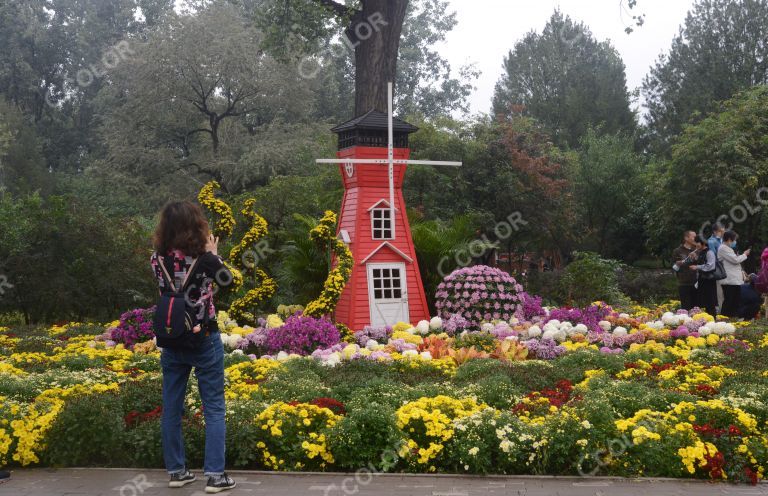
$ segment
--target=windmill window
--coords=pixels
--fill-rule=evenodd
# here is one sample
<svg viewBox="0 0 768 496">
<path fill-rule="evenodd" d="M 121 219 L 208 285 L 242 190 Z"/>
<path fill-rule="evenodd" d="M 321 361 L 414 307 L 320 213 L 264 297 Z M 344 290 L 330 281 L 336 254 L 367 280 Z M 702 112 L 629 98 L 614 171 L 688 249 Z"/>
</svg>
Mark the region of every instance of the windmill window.
<svg viewBox="0 0 768 496">
<path fill-rule="evenodd" d="M 388 208 L 376 208 L 371 211 L 372 221 L 372 237 L 376 240 L 386 240 L 393 239 L 392 232 L 391 210 Z"/>
</svg>

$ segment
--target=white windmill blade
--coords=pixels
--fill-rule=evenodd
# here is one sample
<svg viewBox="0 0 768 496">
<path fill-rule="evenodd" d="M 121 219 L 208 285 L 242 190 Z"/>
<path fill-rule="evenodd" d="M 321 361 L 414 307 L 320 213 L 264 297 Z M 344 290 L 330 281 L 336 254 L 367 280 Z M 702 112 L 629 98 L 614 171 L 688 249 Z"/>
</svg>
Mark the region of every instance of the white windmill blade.
<svg viewBox="0 0 768 496">
<path fill-rule="evenodd" d="M 318 164 L 345 164 L 349 163 L 358 164 L 389 164 L 389 159 L 369 159 L 347 158 L 345 159 L 317 159 L 314 161 Z M 398 159 L 393 159 L 393 164 L 420 165 L 448 166 L 459 167 L 463 166 L 463 162 L 457 161 L 440 161 L 420 160 Z"/>
</svg>

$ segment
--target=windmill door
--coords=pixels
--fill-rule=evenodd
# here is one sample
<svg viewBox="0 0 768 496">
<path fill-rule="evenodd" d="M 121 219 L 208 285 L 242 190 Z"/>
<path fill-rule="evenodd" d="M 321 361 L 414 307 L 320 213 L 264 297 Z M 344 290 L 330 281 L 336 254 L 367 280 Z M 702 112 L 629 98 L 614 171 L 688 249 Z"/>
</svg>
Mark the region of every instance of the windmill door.
<svg viewBox="0 0 768 496">
<path fill-rule="evenodd" d="M 405 263 L 369 263 L 367 267 L 371 326 L 382 326 L 393 325 L 398 322 L 409 322 L 409 317 Z"/>
</svg>

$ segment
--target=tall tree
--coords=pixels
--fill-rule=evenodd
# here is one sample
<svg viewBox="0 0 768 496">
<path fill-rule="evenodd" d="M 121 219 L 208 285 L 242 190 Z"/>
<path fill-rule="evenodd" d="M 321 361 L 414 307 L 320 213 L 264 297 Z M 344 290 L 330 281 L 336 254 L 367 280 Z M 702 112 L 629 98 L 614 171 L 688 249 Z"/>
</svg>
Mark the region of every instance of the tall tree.
<svg viewBox="0 0 768 496">
<path fill-rule="evenodd" d="M 516 44 L 504 61 L 505 73 L 496 86 L 493 102 L 493 113 L 507 116 L 520 111 L 536 119 L 546 127 L 558 144 L 576 147 L 589 126 L 602 126 L 605 132 L 634 132 L 636 118 L 630 108 L 630 96 L 627 89 L 624 63 L 609 41 L 598 42 L 584 23 L 576 23 L 559 11 L 555 11 L 540 34 L 532 31 Z"/>
<path fill-rule="evenodd" d="M 397 62 L 402 30 L 410 0 L 359 0 L 359 7 L 351 7 L 332 0 L 313 0 L 317 3 L 329 9 L 347 24 L 345 31 L 346 39 L 355 49 L 355 115 L 359 115 L 371 109 L 387 110 L 387 82 L 396 82 Z"/>
<path fill-rule="evenodd" d="M 107 145 L 105 164 L 142 177 L 149 183 L 171 184 L 174 172 L 188 174 L 200 180 L 214 179 L 236 190 L 246 186 L 234 173 L 241 158 L 247 156 L 257 134 L 263 134 L 266 126 L 284 121 L 298 122 L 311 105 L 311 95 L 294 68 L 276 61 L 262 51 L 260 33 L 231 5 L 219 1 L 202 11 L 186 15 L 175 15 L 148 35 L 146 43 L 135 44 L 136 56 L 116 68 L 110 75 L 113 85 L 101 96 L 106 115 L 101 130 Z M 283 140 L 277 133 L 274 139 Z"/>
<path fill-rule="evenodd" d="M 673 146 L 671 160 L 657 169 L 655 186 L 651 189 L 654 197 L 654 212 L 649 218 L 649 230 L 655 249 L 668 253 L 684 229 L 704 230 L 717 220 L 740 233 L 742 248 L 749 244 L 762 248 L 768 241 L 768 194 L 764 186 L 768 183 L 768 87 L 764 85 L 743 92 L 723 104 L 721 110 L 686 128 Z"/>
<path fill-rule="evenodd" d="M 137 36 L 164 16 L 173 6 L 172 0 L 20 0 L 11 2 L 0 2 L 0 45 L 4 47 L 0 54 L 0 93 L 33 120 L 43 141 L 43 150 L 50 169 L 78 169 L 83 160 L 96 147 L 94 130 L 95 120 L 91 103 L 102 84 L 106 66 L 121 62 L 127 54 L 114 47 L 122 40 Z"/>
<path fill-rule="evenodd" d="M 660 57 L 642 84 L 648 112 L 648 131 L 657 151 L 665 154 L 669 152 L 672 139 L 680 133 L 684 125 L 698 114 L 704 115 L 717 109 L 717 102 L 729 99 L 738 91 L 756 85 L 768 83 L 768 0 L 698 0 L 687 15 L 678 35 L 674 38 L 669 53 Z"/>
<path fill-rule="evenodd" d="M 637 258 L 642 252 L 643 246 L 642 237 L 644 222 L 634 222 L 640 209 L 643 193 L 643 160 L 634 150 L 633 137 L 622 134 L 600 135 L 597 130 L 590 128 L 582 139 L 575 177 L 576 204 L 582 220 L 579 227 L 585 234 L 581 249 L 596 251 L 605 256 L 626 260 Z"/>
</svg>

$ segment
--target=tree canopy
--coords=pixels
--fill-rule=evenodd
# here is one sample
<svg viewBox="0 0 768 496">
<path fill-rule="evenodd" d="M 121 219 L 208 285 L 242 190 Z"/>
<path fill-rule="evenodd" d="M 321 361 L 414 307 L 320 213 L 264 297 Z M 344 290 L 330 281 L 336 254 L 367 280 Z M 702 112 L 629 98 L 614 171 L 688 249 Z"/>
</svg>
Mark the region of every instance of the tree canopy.
<svg viewBox="0 0 768 496">
<path fill-rule="evenodd" d="M 557 143 L 576 148 L 589 126 L 601 126 L 606 133 L 622 131 L 633 133 L 636 118 L 630 108 L 630 96 L 627 90 L 624 62 L 608 41 L 597 41 L 587 26 L 574 21 L 555 10 L 541 33 L 532 31 L 519 41 L 504 59 L 504 74 L 496 86 L 493 101 L 493 112 L 497 115 L 510 115 L 517 112 L 536 118 L 548 129 Z"/>
<path fill-rule="evenodd" d="M 728 99 L 741 90 L 768 83 L 768 0 L 697 0 L 673 41 L 668 54 L 661 55 L 642 84 L 648 115 L 648 131 L 656 151 L 665 154 L 669 152 L 672 141 L 682 130 L 685 124 L 718 109 L 718 103 Z"/>
</svg>

